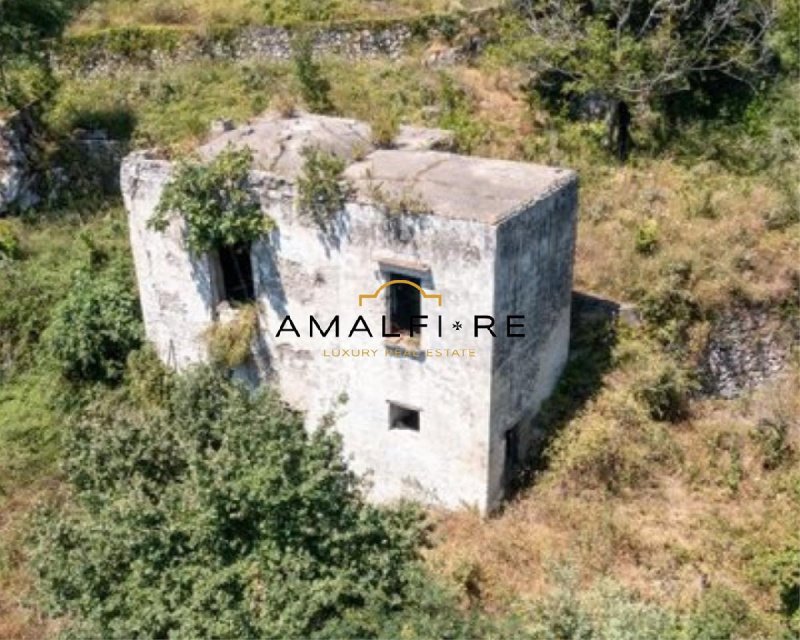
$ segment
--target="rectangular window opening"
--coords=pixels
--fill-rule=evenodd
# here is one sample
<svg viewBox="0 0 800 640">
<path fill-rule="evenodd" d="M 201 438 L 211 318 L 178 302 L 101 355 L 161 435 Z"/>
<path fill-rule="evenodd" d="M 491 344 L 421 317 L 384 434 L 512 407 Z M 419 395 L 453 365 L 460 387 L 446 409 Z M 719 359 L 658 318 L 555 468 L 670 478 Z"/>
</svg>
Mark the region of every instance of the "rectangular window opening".
<svg viewBox="0 0 800 640">
<path fill-rule="evenodd" d="M 411 332 L 412 316 L 421 316 L 421 295 L 419 289 L 408 284 L 394 284 L 389 289 L 389 305 L 390 327 L 391 333 L 398 333 L 402 336 L 409 336 Z M 421 282 L 419 278 L 399 273 L 389 273 L 389 280 L 405 280 L 420 286 Z M 420 333 L 417 326 L 415 333 L 415 338 Z"/>
<path fill-rule="evenodd" d="M 389 405 L 389 428 L 392 430 L 399 430 L 420 431 L 420 414 L 419 410 L 414 409 L 390 402 Z"/>
<path fill-rule="evenodd" d="M 503 474 L 503 482 L 507 489 L 513 489 L 516 479 L 516 475 L 519 465 L 519 438 L 520 424 L 518 424 L 505 432 L 505 448 Z"/>
<path fill-rule="evenodd" d="M 218 251 L 219 263 L 222 276 L 222 284 L 221 299 L 231 303 L 246 303 L 254 301 L 255 297 L 253 272 L 252 268 L 250 246 L 246 243 L 237 243 L 239 244 L 221 247 Z"/>
</svg>

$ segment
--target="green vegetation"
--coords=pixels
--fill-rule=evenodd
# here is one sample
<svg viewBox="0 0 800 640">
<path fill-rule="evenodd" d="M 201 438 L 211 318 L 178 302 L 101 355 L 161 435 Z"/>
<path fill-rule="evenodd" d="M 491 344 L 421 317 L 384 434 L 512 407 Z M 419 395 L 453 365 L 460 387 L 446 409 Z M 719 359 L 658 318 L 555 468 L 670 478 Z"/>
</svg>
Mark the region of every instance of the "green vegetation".
<svg viewBox="0 0 800 640">
<path fill-rule="evenodd" d="M 84 78 L 64 72 L 41 111 L 53 146 L 77 128 L 101 128 L 137 147 L 155 147 L 180 158 L 206 135 L 212 118 L 245 120 L 274 105 L 287 115 L 299 104 L 371 122 L 377 144 L 388 145 L 400 123 L 451 128 L 461 152 L 574 167 L 582 174 L 575 287 L 637 304 L 641 322 L 634 327 L 600 322 L 575 330 L 569 367 L 539 419 L 550 436 L 543 459 L 533 461 L 518 496 L 489 521 L 469 511 L 432 515 L 431 549 L 414 510 L 379 510 L 362 504 L 360 483 L 341 465 L 339 443 L 328 429 L 306 436 L 297 417 L 268 392 L 251 396 L 215 372 L 198 371 L 184 378 L 163 369 L 142 339 L 132 289 L 123 211 L 105 200 L 0 221 L 0 637 L 48 637 L 67 624 L 75 635 L 259 635 L 361 636 L 395 638 L 463 637 L 689 639 L 791 638 L 800 631 L 800 466 L 800 373 L 796 365 L 765 387 L 731 402 L 699 395 L 695 375 L 713 318 L 732 305 L 759 305 L 796 320 L 800 213 L 800 84 L 797 80 L 798 2 L 781 0 L 764 41 L 773 57 L 763 81 L 748 91 L 718 74 L 679 73 L 673 83 L 629 95 L 631 144 L 623 166 L 606 122 L 585 113 L 587 104 L 625 99 L 618 89 L 653 80 L 664 45 L 685 52 L 695 28 L 678 15 L 639 36 L 629 27 L 648 18 L 637 10 L 617 40 L 612 37 L 614 4 L 601 6 L 594 16 L 568 14 L 576 38 L 544 38 L 530 20 L 555 20 L 557 13 L 504 13 L 499 39 L 469 65 L 455 64 L 444 71 L 427 66 L 422 45 L 401 59 L 357 61 L 303 54 L 288 62 L 205 61 Z M 263 0 L 188 0 L 178 3 L 108 0 L 83 10 L 61 55 L 68 65 L 80 65 L 90 47 L 135 60 L 150 48 L 169 51 L 196 37 L 221 44 L 240 24 L 296 22 L 305 5 L 274 2 L 272 19 Z M 269 225 L 248 197 L 245 154 L 226 154 L 210 165 L 184 159 L 157 218 L 162 229 L 174 210 L 186 216 L 197 249 L 260 236 Z M 324 226 L 342 205 L 341 161 L 310 148 L 300 189 L 302 211 Z M 208 346 L 221 370 L 247 357 L 253 328 L 250 309 L 237 309 L 237 323 L 216 326 Z M 741 47 L 755 3 L 731 23 L 730 46 L 696 52 L 753 61 Z M 385 4 L 346 0 L 328 5 L 330 19 L 381 18 Z M 39 520 L 35 583 L 23 535 L 42 493 L 54 504 Z M 392 16 L 447 8 L 425 0 L 391 4 Z M 387 210 L 425 210 L 411 193 L 386 198 Z M 41 596 L 47 611 L 20 606 Z M 39 63 L 20 57 L 19 69 Z"/>
<path fill-rule="evenodd" d="M 296 37 L 294 44 L 294 55 L 295 75 L 299 84 L 302 97 L 309 110 L 313 112 L 324 113 L 332 112 L 333 108 L 330 98 L 331 85 L 322 72 L 321 67 L 314 59 L 311 36 L 305 34 Z"/>
<path fill-rule="evenodd" d="M 69 382 L 61 375 L 65 370 L 95 373 L 108 372 L 114 379 L 119 361 L 124 361 L 126 349 L 133 346 L 142 333 L 138 318 L 138 304 L 132 294 L 124 215 L 118 207 L 110 207 L 88 215 L 69 210 L 31 219 L 3 221 L 18 240 L 18 257 L 12 260 L 0 260 L 0 428 L 0 504 L 19 487 L 51 472 L 58 452 L 58 433 L 64 422 L 94 390 L 93 383 Z M 75 359 L 67 362 L 54 359 L 46 335 L 52 336 L 63 350 L 61 354 Z M 90 309 L 110 292 L 121 297 L 93 315 Z M 75 273 L 82 274 L 81 279 L 89 288 L 83 291 L 73 287 Z M 77 324 L 64 323 L 72 311 Z M 100 329 L 100 335 L 89 338 L 86 332 Z"/>
<path fill-rule="evenodd" d="M 185 220 L 187 227 L 187 245 L 192 252 L 200 253 L 224 246 L 232 246 L 242 243 L 250 243 L 270 230 L 274 224 L 271 219 L 263 215 L 260 206 L 248 187 L 253 154 L 247 149 L 239 151 L 228 149 L 206 164 L 185 159 L 176 167 L 175 175 L 165 188 L 155 214 L 148 222 L 149 226 L 162 232 L 166 230 L 173 215 L 179 215 Z"/>
<path fill-rule="evenodd" d="M 596 11 L 586 12 L 580 2 L 565 1 L 552 4 L 543 12 L 533 0 L 515 0 L 520 22 L 512 28 L 515 45 L 509 50 L 532 66 L 535 73 L 534 89 L 541 99 L 555 108 L 580 113 L 580 101 L 600 100 L 609 111 L 609 135 L 615 156 L 624 161 L 629 156 L 631 140 L 629 130 L 632 109 L 644 106 L 665 110 L 673 120 L 688 111 L 696 117 L 704 110 L 710 113 L 723 107 L 735 110 L 738 97 L 769 76 L 770 54 L 764 43 L 775 18 L 773 4 L 765 2 L 711 2 L 696 6 L 678 2 L 653 2 L 610 3 L 598 6 Z"/>
<path fill-rule="evenodd" d="M 121 75 L 91 79 L 67 79 L 54 99 L 52 106 L 44 116 L 51 131 L 64 135 L 76 128 L 103 128 L 113 136 L 131 140 L 138 146 L 166 148 L 178 151 L 188 151 L 194 143 L 207 135 L 210 120 L 221 117 L 241 121 L 264 110 L 284 79 L 288 78 L 288 65 L 274 64 L 256 64 L 195 63 L 156 73 L 136 71 Z"/>
<path fill-rule="evenodd" d="M 8 106 L 18 108 L 49 93 L 53 87 L 53 80 L 50 74 L 48 40 L 57 37 L 65 27 L 69 14 L 70 0 L 4 0 L 0 5 L 0 113 Z"/>
<path fill-rule="evenodd" d="M 461 9 L 471 9 L 494 5 L 498 2 L 482 0 L 464 0 L 458 3 L 451 0 L 395 0 L 390 4 L 376 0 L 301 0 L 297 1 L 283 0 L 182 0 L 166 4 L 157 0 L 104 0 L 91 3 L 81 12 L 71 29 L 79 33 L 103 28 L 142 25 L 173 25 L 197 27 L 211 27 L 222 25 L 271 24 L 297 26 L 309 22 L 369 20 L 384 20 L 388 18 L 405 18 L 428 14 L 436 14 Z"/>
<path fill-rule="evenodd" d="M 315 147 L 310 147 L 303 150 L 304 163 L 302 175 L 298 179 L 297 183 L 298 193 L 298 205 L 302 214 L 308 216 L 316 223 L 326 229 L 332 218 L 343 210 L 345 204 L 347 189 L 342 176 L 345 166 L 344 161 L 332 154 Z"/>
<path fill-rule="evenodd" d="M 253 341 L 258 327 L 258 311 L 255 304 L 239 306 L 234 318 L 224 321 L 216 321 L 209 328 L 205 334 L 209 357 L 212 364 L 227 369 L 233 369 L 246 362 L 250 355 Z"/>
<path fill-rule="evenodd" d="M 122 375 L 128 354 L 142 344 L 143 336 L 139 306 L 133 283 L 127 277 L 132 270 L 129 265 L 115 269 L 107 268 L 101 275 L 92 270 L 83 270 L 76 273 L 67 295 L 53 310 L 53 317 L 44 336 L 46 346 L 63 375 L 70 380 L 118 382 Z"/>
<path fill-rule="evenodd" d="M 208 371 L 200 370 L 172 381 L 164 405 L 154 402 L 146 409 L 123 405 L 118 397 L 90 409 L 84 419 L 66 435 L 67 483 L 74 495 L 68 506 L 45 518 L 34 562 L 51 611 L 69 614 L 79 635 L 167 637 L 173 635 L 201 637 L 362 637 L 373 634 L 383 618 L 407 606 L 418 568 L 417 549 L 424 531 L 418 512 L 408 508 L 378 509 L 364 504 L 356 478 L 342 463 L 340 439 L 325 429 L 307 435 L 300 416 L 287 410 L 268 391 L 256 395 Z"/>
</svg>

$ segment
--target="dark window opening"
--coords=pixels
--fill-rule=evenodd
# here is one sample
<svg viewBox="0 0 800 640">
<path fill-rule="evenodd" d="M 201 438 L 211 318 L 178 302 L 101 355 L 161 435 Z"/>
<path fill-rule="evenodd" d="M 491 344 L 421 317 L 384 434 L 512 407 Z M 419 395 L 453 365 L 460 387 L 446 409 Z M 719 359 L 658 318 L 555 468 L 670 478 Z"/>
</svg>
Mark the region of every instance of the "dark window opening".
<svg viewBox="0 0 800 640">
<path fill-rule="evenodd" d="M 252 265 L 249 245 L 245 243 L 241 243 L 234 245 L 222 247 L 218 251 L 220 267 L 222 273 L 223 287 L 221 298 L 232 303 L 243 303 L 252 302 L 255 298 Z"/>
<path fill-rule="evenodd" d="M 392 403 L 389 403 L 389 429 L 398 429 L 416 431 L 420 431 L 420 411 Z"/>
<path fill-rule="evenodd" d="M 412 316 L 421 316 L 421 295 L 419 289 L 407 284 L 399 284 L 390 286 L 389 305 L 390 323 L 391 333 L 398 333 L 402 335 L 410 335 Z M 406 280 L 420 285 L 421 279 L 397 273 L 391 273 L 388 280 Z M 418 326 L 414 334 L 420 333 Z"/>
<path fill-rule="evenodd" d="M 516 477 L 519 461 L 519 432 L 520 426 L 519 424 L 505 432 L 505 448 L 503 472 L 503 482 L 507 489 L 513 489 L 516 482 Z"/>
</svg>

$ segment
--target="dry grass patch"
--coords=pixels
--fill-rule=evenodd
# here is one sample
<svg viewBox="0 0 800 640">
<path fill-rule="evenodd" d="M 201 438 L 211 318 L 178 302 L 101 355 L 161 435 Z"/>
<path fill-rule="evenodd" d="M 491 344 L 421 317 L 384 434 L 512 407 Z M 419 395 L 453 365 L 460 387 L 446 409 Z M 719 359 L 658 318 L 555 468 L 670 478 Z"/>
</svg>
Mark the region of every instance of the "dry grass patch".
<svg viewBox="0 0 800 640">
<path fill-rule="evenodd" d="M 480 604 L 490 611 L 506 611 L 517 601 L 537 601 L 553 591 L 554 567 L 567 565 L 577 568 L 582 586 L 588 586 L 605 575 L 660 606 L 688 611 L 710 587 L 726 587 L 743 596 L 753 607 L 758 626 L 773 632 L 780 628 L 778 587 L 769 581 L 768 554 L 795 538 L 800 527 L 797 455 L 791 454 L 778 469 L 764 470 L 764 452 L 751 435 L 761 420 L 783 417 L 792 421 L 788 439 L 794 452 L 800 437 L 800 369 L 789 374 L 774 385 L 734 403 L 710 400 L 695 403 L 692 419 L 670 427 L 670 438 L 680 452 L 681 464 L 651 464 L 648 482 L 635 481 L 615 492 L 595 486 L 592 480 L 573 476 L 560 458 L 531 487 L 496 516 L 484 521 L 471 511 L 436 516 L 436 545 L 429 555 L 429 564 L 466 592 L 463 567 L 471 567 L 471 576 L 479 576 Z M 611 401 L 605 393 L 569 426 L 579 442 Z M 738 463 L 734 463 L 730 455 L 734 442 L 740 449 Z M 736 484 L 730 484 L 731 468 L 739 465 Z"/>
</svg>

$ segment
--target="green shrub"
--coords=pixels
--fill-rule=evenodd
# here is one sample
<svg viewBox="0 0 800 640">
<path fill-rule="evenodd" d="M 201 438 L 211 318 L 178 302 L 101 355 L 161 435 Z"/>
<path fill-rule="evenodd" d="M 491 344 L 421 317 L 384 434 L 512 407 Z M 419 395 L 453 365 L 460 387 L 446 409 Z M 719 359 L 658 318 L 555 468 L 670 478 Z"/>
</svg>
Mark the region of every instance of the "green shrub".
<svg viewBox="0 0 800 640">
<path fill-rule="evenodd" d="M 610 580 L 598 583 L 589 588 L 580 588 L 576 572 L 570 567 L 557 567 L 555 573 L 556 584 L 555 589 L 535 605 L 532 615 L 528 615 L 532 620 L 525 636 L 535 640 L 551 640 L 555 639 L 574 640 L 678 640 L 680 630 L 680 618 L 669 611 L 648 603 Z"/>
<path fill-rule="evenodd" d="M 64 377 L 76 381 L 93 381 L 116 382 L 122 377 L 128 353 L 140 346 L 143 336 L 139 303 L 130 279 L 118 269 L 110 268 L 106 272 L 96 273 L 87 269 L 77 272 L 66 296 L 55 308 L 45 336 L 47 347 Z"/>
<path fill-rule="evenodd" d="M 241 243 L 250 243 L 271 229 L 275 223 L 261 212 L 260 202 L 249 191 L 249 172 L 252 161 L 250 149 L 236 150 L 229 148 L 207 164 L 192 161 L 185 159 L 180 162 L 172 179 L 165 188 L 155 213 L 148 223 L 151 228 L 161 231 L 166 229 L 174 212 L 181 215 L 187 224 L 187 244 L 191 251 L 200 253 L 224 246 L 231 246 Z"/>
<path fill-rule="evenodd" d="M 374 110 L 370 119 L 371 135 L 372 143 L 379 148 L 391 148 L 399 131 L 400 121 L 397 111 L 391 104 Z"/>
<path fill-rule="evenodd" d="M 443 73 L 440 77 L 440 95 L 439 99 L 442 109 L 438 122 L 439 126 L 454 132 L 456 150 L 469 155 L 487 135 L 487 130 L 474 116 L 466 93 L 458 87 L 452 77 Z"/>
<path fill-rule="evenodd" d="M 701 314 L 699 306 L 690 288 L 692 269 L 690 264 L 677 263 L 668 265 L 664 278 L 653 288 L 640 294 L 639 307 L 643 318 L 646 322 L 648 331 L 664 345 L 671 347 L 681 347 L 686 344 L 691 326 L 700 319 Z"/>
<path fill-rule="evenodd" d="M 66 436 L 63 455 L 71 502 L 41 514 L 32 558 L 45 607 L 54 615 L 66 615 L 77 637 L 224 637 L 295 638 L 374 637 L 386 625 L 403 630 L 403 608 L 417 606 L 424 586 L 417 554 L 425 531 L 419 512 L 411 507 L 377 508 L 364 502 L 359 481 L 344 465 L 340 438 L 325 428 L 309 434 L 299 414 L 289 411 L 270 391 L 251 391 L 205 368 L 176 379 L 163 408 L 123 406 L 117 398 L 94 407 Z"/>
<path fill-rule="evenodd" d="M 12 226 L 8 221 L 0 220 L 0 262 L 4 259 L 15 259 L 19 257 L 21 252 L 17 235 Z"/>
<path fill-rule="evenodd" d="M 763 460 L 762 465 L 765 470 L 774 470 L 790 458 L 793 450 L 788 440 L 791 424 L 787 417 L 779 415 L 772 418 L 765 418 L 759 421 L 751 436 L 760 449 Z"/>
<path fill-rule="evenodd" d="M 777 206 L 765 213 L 765 224 L 768 229 L 780 231 L 800 222 L 800 189 L 795 175 L 786 175 L 782 174 L 773 180 L 779 194 L 779 202 Z"/>
<path fill-rule="evenodd" d="M 330 99 L 331 84 L 323 74 L 321 66 L 314 60 L 313 43 L 313 36 L 307 33 L 303 33 L 295 37 L 293 44 L 293 56 L 295 77 L 300 87 L 300 93 L 308 109 L 313 112 L 320 113 L 329 113 L 335 110 Z"/>
<path fill-rule="evenodd" d="M 750 632 L 752 623 L 748 603 L 740 596 L 726 587 L 712 587 L 701 597 L 690 617 L 685 634 L 686 640 L 732 640 L 736 638 L 756 637 Z"/>
<path fill-rule="evenodd" d="M 636 395 L 646 406 L 650 415 L 654 420 L 676 422 L 686 418 L 689 413 L 689 402 L 690 396 L 695 386 L 688 374 L 672 364 L 667 364 L 640 382 L 636 390 Z"/>
<path fill-rule="evenodd" d="M 137 404 L 144 407 L 165 405 L 173 388 L 174 377 L 170 369 L 165 366 L 151 343 L 147 343 L 141 348 L 130 353 L 126 363 L 125 380 L 126 389 Z"/>
<path fill-rule="evenodd" d="M 20 107 L 46 96 L 54 88 L 54 80 L 50 72 L 50 57 L 51 42 L 60 35 L 69 18 L 68 3 L 61 0 L 4 0 L 0 5 L 0 109 L 5 106 Z"/>
<path fill-rule="evenodd" d="M 321 227 L 326 228 L 333 217 L 343 210 L 347 195 L 347 189 L 343 181 L 342 174 L 345 168 L 345 163 L 337 156 L 316 147 L 308 147 L 303 150 L 304 163 L 303 170 L 297 181 L 298 196 L 300 213 L 309 217 Z"/>
<path fill-rule="evenodd" d="M 635 243 L 636 251 L 643 255 L 652 255 L 657 249 L 659 245 L 659 230 L 657 222 L 651 218 L 638 227 L 636 234 Z"/>
</svg>

